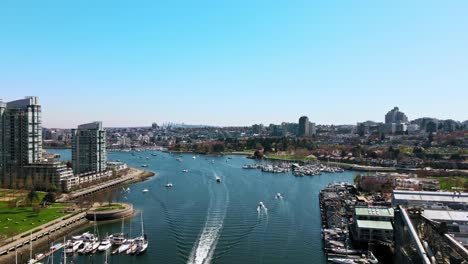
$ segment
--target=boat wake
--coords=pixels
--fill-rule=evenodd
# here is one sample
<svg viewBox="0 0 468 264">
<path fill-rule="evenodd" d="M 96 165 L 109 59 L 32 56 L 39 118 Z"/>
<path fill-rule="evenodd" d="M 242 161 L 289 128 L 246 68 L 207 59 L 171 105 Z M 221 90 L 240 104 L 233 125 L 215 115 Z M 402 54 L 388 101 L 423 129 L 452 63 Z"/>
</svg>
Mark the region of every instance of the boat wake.
<svg viewBox="0 0 468 264">
<path fill-rule="evenodd" d="M 214 186 L 213 180 L 209 182 L 210 202 L 207 214 L 205 225 L 189 257 L 188 264 L 206 264 L 210 263 L 214 253 L 223 225 L 226 214 L 229 201 L 229 193 L 224 183 L 222 183 L 220 187 L 219 183 Z"/>
</svg>

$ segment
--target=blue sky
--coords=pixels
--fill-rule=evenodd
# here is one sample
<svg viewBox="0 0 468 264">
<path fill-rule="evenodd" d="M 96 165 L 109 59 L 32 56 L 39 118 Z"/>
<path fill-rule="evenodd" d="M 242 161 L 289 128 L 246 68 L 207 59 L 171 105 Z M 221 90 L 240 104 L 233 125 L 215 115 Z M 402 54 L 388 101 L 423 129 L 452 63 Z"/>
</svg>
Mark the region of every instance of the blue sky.
<svg viewBox="0 0 468 264">
<path fill-rule="evenodd" d="M 101 119 L 105 126 L 136 126 L 171 121 L 195 124 L 234 125 L 266 124 L 297 120 L 300 115 L 308 115 L 312 121 L 322 124 L 351 124 L 366 120 L 382 121 L 385 113 L 396 105 L 412 119 L 424 116 L 468 120 L 468 1 L 296 1 L 292 0 L 258 1 L 249 0 L 223 1 L 14 1 L 0 1 L 0 98 L 9 101 L 28 95 L 39 95 L 43 106 L 43 125 L 47 127 L 73 127 L 80 123 Z"/>
</svg>

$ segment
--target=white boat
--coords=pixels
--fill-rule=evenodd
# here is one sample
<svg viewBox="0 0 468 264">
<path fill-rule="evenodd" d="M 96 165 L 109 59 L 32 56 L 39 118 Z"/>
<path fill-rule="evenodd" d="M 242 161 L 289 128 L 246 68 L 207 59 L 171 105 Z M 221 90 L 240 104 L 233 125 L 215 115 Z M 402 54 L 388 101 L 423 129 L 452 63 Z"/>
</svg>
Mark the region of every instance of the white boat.
<svg viewBox="0 0 468 264">
<path fill-rule="evenodd" d="M 186 169 L 184 169 L 183 172 L 186 173 L 189 171 Z"/>
<path fill-rule="evenodd" d="M 80 254 L 85 254 L 92 245 L 92 242 L 84 242 L 81 248 L 77 250 L 77 253 Z"/>
<path fill-rule="evenodd" d="M 173 184 L 170 182 L 168 182 L 165 186 L 169 188 L 173 187 Z"/>
<path fill-rule="evenodd" d="M 110 236 L 111 244 L 114 245 L 119 246 L 123 244 L 126 240 L 124 232 L 124 217 L 122 217 L 121 232 L 119 233 L 114 234 Z"/>
<path fill-rule="evenodd" d="M 127 251 L 133 243 L 133 239 L 127 239 L 120 247 L 119 245 L 118 252 L 119 254 Z"/>
<path fill-rule="evenodd" d="M 147 189 L 143 189 L 142 192 L 145 193 L 150 191 Z"/>
<path fill-rule="evenodd" d="M 94 242 L 93 242 L 89 248 L 88 246 L 88 250 L 86 250 L 87 255 L 89 253 L 93 253 L 97 251 L 100 245 L 100 242 L 98 241 Z"/>
<path fill-rule="evenodd" d="M 135 239 L 135 242 L 137 246 L 135 253 L 137 254 L 141 254 L 145 252 L 148 246 L 148 242 L 146 234 L 144 233 L 143 214 L 142 212 L 141 215 L 141 223 L 142 231 L 141 236 Z"/>
<path fill-rule="evenodd" d="M 104 251 L 108 250 L 111 246 L 111 243 L 109 238 L 104 238 L 106 239 L 102 240 L 98 248 L 98 251 Z"/>
<path fill-rule="evenodd" d="M 142 164 L 141 167 L 148 167 L 150 165 L 146 164 Z"/>
<path fill-rule="evenodd" d="M 259 202 L 258 206 L 257 207 L 257 211 L 260 212 L 261 210 L 265 210 L 266 212 L 267 209 L 264 204 L 263 202 Z"/>
<path fill-rule="evenodd" d="M 218 176 L 216 176 L 216 182 L 221 183 L 221 178 Z"/>
<path fill-rule="evenodd" d="M 346 264 L 353 264 L 357 263 L 356 261 L 352 259 L 342 258 L 330 258 L 327 260 L 333 263 Z"/>
<path fill-rule="evenodd" d="M 283 199 L 283 197 L 281 193 L 277 193 L 275 197 L 275 199 Z"/>
<path fill-rule="evenodd" d="M 192 159 L 196 159 L 196 156 L 193 156 Z"/>
</svg>

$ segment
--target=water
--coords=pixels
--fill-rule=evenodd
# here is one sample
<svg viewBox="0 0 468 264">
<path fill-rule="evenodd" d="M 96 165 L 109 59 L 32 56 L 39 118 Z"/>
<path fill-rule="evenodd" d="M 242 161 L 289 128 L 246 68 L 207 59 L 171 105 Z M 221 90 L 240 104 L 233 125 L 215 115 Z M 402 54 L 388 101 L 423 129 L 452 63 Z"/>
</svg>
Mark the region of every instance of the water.
<svg viewBox="0 0 468 264">
<path fill-rule="evenodd" d="M 143 164 L 149 164 L 148 169 L 159 174 L 148 181 L 130 185 L 130 192 L 118 195 L 122 201 L 133 203 L 136 210 L 144 211 L 144 226 L 149 238 L 149 246 L 147 252 L 140 256 L 131 256 L 123 255 L 109 256 L 110 263 L 190 263 L 218 263 L 222 264 L 241 263 L 325 263 L 320 232 L 320 215 L 318 203 L 318 192 L 330 182 L 352 181 L 355 172 L 348 172 L 308 177 L 294 177 L 291 173 L 281 174 L 262 173 L 258 170 L 242 170 L 242 165 L 254 162 L 242 156 L 216 157 L 200 156 L 194 159 L 188 154 L 182 154 L 183 163 L 176 160 L 177 155 L 157 152 L 157 156 L 151 156 L 149 152 L 123 153 L 109 153 L 109 159 L 122 160 L 132 166 L 139 167 Z M 140 216 L 125 222 L 125 233 L 131 233 L 134 237 L 141 232 Z M 104 254 L 97 254 L 93 256 L 77 256 L 73 258 L 74 263 L 104 263 Z M 121 222 L 99 224 L 99 234 L 120 232 Z M 256 208 L 260 200 L 269 210 L 257 212 Z M 276 200 L 274 195 L 279 191 L 284 195 L 284 200 Z M 172 182 L 175 186 L 169 189 L 164 186 L 168 182 Z M 221 184 L 215 181 L 216 176 L 223 178 Z M 141 193 L 144 188 L 149 188 L 149 193 Z M 187 168 L 188 173 L 181 172 Z"/>
</svg>

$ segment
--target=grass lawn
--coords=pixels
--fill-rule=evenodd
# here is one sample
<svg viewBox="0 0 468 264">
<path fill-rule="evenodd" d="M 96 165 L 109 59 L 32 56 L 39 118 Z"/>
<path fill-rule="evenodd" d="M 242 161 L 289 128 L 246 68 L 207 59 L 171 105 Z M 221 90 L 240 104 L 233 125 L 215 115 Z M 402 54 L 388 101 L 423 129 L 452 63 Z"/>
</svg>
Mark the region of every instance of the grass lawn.
<svg viewBox="0 0 468 264">
<path fill-rule="evenodd" d="M 110 204 L 112 205 L 105 204 L 107 205 L 103 205 L 95 209 L 95 211 L 105 211 L 117 209 L 124 209 L 125 207 L 120 204 Z"/>
<path fill-rule="evenodd" d="M 41 208 L 40 212 L 36 214 L 37 213 L 32 212 L 32 207 L 30 206 L 12 208 L 8 208 L 8 202 L 0 202 L 0 240 L 7 238 L 32 229 L 36 227 L 61 217 L 65 215 L 64 213 L 60 213 L 59 211 L 65 207 L 61 204 L 54 204 L 47 208 Z"/>
<path fill-rule="evenodd" d="M 464 188 L 464 185 L 468 183 L 468 177 L 458 176 L 451 176 L 449 177 L 434 177 L 434 179 L 436 179 L 439 181 L 440 187 L 442 190 L 453 191 L 451 187 Z"/>
</svg>

